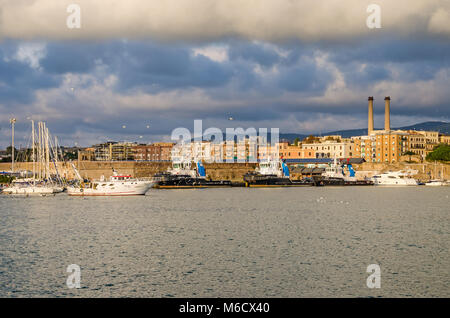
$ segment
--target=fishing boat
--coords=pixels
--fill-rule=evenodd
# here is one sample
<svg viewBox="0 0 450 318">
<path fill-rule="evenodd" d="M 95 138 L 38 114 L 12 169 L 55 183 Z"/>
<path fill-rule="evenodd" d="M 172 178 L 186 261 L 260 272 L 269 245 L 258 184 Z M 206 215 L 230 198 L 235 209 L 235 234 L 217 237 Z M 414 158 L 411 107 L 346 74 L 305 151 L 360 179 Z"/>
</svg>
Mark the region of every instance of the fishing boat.
<svg viewBox="0 0 450 318">
<path fill-rule="evenodd" d="M 356 177 L 356 173 L 351 164 L 344 165 L 342 164 L 338 164 L 336 157 L 334 161 L 326 168 L 321 177 L 317 179 L 317 184 L 325 186 L 361 186 L 374 185 L 373 181 L 369 179 L 359 180 Z M 349 174 L 346 174 L 344 170 L 344 166 L 346 166 Z"/>
<path fill-rule="evenodd" d="M 206 171 L 201 161 L 199 159 L 193 168 L 191 159 L 186 156 L 180 155 L 172 155 L 172 166 L 165 172 L 155 174 L 153 178 L 154 183 L 153 187 L 159 189 L 183 189 L 196 188 L 219 187 L 232 187 L 232 182 L 228 180 L 208 180 L 206 177 Z"/>
<path fill-rule="evenodd" d="M 33 167 L 32 178 L 16 179 L 8 186 L 3 189 L 2 193 L 10 195 L 27 195 L 25 196 L 36 195 L 44 196 L 64 192 L 64 181 L 60 178 L 58 170 L 58 151 L 56 137 L 55 140 L 55 144 L 52 144 L 48 128 L 44 122 L 38 122 L 38 133 L 36 134 L 34 126 L 34 122 L 32 119 L 32 157 Z M 38 140 L 34 140 L 37 134 Z M 51 169 L 51 162 L 52 164 L 54 169 Z"/>
<path fill-rule="evenodd" d="M 314 179 L 309 178 L 305 178 L 301 180 L 291 180 L 290 175 L 289 168 L 283 160 L 276 159 L 270 158 L 261 161 L 255 171 L 250 172 L 244 175 L 244 182 L 247 187 L 290 187 L 311 186 L 316 185 Z"/>
<path fill-rule="evenodd" d="M 376 186 L 418 186 L 418 181 L 411 177 L 412 173 L 403 171 L 391 171 L 383 173 L 373 176 L 372 179 Z"/>
<path fill-rule="evenodd" d="M 95 180 L 91 182 L 84 182 L 74 165 L 72 165 L 78 180 L 77 184 L 67 188 L 67 192 L 69 196 L 126 196 L 145 195 L 151 187 L 153 182 L 148 180 L 141 180 L 128 175 L 119 175 L 113 168 L 113 173 L 108 180 L 103 175 L 99 180 Z"/>
</svg>

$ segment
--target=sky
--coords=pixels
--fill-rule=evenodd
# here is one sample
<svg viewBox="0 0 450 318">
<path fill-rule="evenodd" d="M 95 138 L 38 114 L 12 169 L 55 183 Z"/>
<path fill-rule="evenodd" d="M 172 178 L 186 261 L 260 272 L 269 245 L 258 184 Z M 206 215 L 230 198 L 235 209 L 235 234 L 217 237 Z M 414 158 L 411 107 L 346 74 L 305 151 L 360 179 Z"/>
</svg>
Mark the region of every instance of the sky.
<svg viewBox="0 0 450 318">
<path fill-rule="evenodd" d="M 30 119 L 45 120 L 52 134 L 57 136 L 62 144 L 86 146 L 110 140 L 147 142 L 169 141 L 173 128 L 184 127 L 193 130 L 194 119 L 203 119 L 203 127 L 279 128 L 282 133 L 322 133 L 335 130 L 367 127 L 367 96 L 374 96 L 375 127 L 384 127 L 384 96 L 391 96 L 391 126 L 397 127 L 425 121 L 450 121 L 450 0 L 345 0 L 263 0 L 69 0 L 0 0 L 0 149 L 10 144 L 11 135 L 9 118 L 16 117 L 16 145 L 26 145 L 29 140 Z M 366 22 L 371 13 L 366 10 L 370 4 L 380 5 L 381 28 L 369 28 Z M 80 28 L 69 28 L 66 21 L 73 11 L 67 10 L 72 2 L 80 7 Z"/>
</svg>

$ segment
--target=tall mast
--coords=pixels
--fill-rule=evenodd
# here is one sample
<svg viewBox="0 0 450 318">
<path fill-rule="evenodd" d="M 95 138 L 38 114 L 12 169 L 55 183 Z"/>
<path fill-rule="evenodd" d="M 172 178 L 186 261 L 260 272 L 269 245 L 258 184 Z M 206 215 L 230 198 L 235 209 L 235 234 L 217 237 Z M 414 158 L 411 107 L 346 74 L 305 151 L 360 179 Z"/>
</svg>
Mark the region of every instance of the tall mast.
<svg viewBox="0 0 450 318">
<path fill-rule="evenodd" d="M 41 122 L 38 122 L 38 145 L 37 143 L 38 149 L 37 147 L 38 157 L 38 177 L 40 181 L 42 179 L 42 175 L 41 170 L 42 172 L 41 159 Z"/>
<path fill-rule="evenodd" d="M 32 151 L 33 169 L 33 184 L 35 184 L 36 171 L 35 162 L 35 135 L 34 124 L 34 120 L 31 120 L 32 124 Z"/>
<path fill-rule="evenodd" d="M 44 123 L 45 142 L 45 152 L 46 174 L 46 179 L 49 180 L 50 178 L 50 159 L 49 144 L 49 140 L 48 129 Z"/>
<path fill-rule="evenodd" d="M 11 164 L 11 168 L 12 174 L 14 171 L 14 149 L 14 129 L 16 121 L 16 118 L 11 118 L 10 120 L 12 131 L 12 141 L 11 157 L 12 159 Z"/>
</svg>

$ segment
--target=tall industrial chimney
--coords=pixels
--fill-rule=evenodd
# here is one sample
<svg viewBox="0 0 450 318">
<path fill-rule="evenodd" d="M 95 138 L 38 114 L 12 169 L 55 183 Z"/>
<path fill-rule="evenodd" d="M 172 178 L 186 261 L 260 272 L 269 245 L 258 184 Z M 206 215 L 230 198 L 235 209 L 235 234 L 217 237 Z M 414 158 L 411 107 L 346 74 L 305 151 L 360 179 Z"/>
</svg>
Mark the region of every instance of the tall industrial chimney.
<svg viewBox="0 0 450 318">
<path fill-rule="evenodd" d="M 388 131 L 390 130 L 390 96 L 386 96 L 388 97 L 385 97 L 385 130 Z"/>
<path fill-rule="evenodd" d="M 373 132 L 374 128 L 373 110 L 373 100 L 374 100 L 372 96 L 370 97 L 368 97 L 368 135 L 369 135 Z"/>
</svg>

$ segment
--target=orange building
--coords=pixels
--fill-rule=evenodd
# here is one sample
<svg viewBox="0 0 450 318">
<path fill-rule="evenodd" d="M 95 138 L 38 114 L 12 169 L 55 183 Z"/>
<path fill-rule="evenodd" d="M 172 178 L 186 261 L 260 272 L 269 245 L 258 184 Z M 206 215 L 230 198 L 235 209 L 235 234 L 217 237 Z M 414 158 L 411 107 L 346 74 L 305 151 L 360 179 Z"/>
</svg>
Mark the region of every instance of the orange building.
<svg viewBox="0 0 450 318">
<path fill-rule="evenodd" d="M 313 149 L 303 149 L 302 145 L 300 144 L 296 146 L 295 145 L 291 145 L 287 142 L 282 142 L 280 143 L 279 144 L 279 157 L 282 159 L 296 159 L 315 158 L 315 150 Z"/>
</svg>

